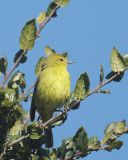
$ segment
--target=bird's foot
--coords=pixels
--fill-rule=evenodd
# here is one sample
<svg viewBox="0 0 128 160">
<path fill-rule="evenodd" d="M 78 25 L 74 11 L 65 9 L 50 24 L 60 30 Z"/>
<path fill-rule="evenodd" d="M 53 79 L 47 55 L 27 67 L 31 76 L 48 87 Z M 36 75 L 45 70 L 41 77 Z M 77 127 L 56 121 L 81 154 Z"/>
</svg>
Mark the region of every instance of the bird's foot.
<svg viewBox="0 0 128 160">
<path fill-rule="evenodd" d="M 43 122 L 40 116 L 38 120 L 39 127 L 42 127 L 43 126 Z"/>
<path fill-rule="evenodd" d="M 67 108 L 64 108 L 62 111 L 63 116 L 64 115 L 67 115 L 68 111 Z"/>
</svg>

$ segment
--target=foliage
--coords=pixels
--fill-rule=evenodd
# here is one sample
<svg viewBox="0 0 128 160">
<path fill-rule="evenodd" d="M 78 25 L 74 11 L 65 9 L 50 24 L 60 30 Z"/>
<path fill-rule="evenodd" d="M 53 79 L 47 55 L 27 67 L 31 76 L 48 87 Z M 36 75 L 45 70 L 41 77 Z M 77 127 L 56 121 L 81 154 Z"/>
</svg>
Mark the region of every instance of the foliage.
<svg viewBox="0 0 128 160">
<path fill-rule="evenodd" d="M 71 0 L 54 0 L 49 5 L 46 12 L 40 13 L 37 19 L 37 23 L 39 24 L 39 28 L 37 31 L 37 25 L 35 19 L 29 20 L 25 25 L 22 30 L 19 43 L 21 48 L 16 54 L 14 58 L 14 65 L 8 74 L 6 73 L 8 62 L 6 57 L 3 53 L 3 57 L 0 60 L 0 72 L 4 74 L 4 78 L 0 86 L 0 143 L 1 141 L 0 150 L 0 159 L 6 160 L 7 159 L 15 159 L 19 160 L 26 159 L 39 160 L 41 159 L 50 160 L 48 159 L 55 160 L 59 158 L 62 159 L 73 159 L 74 157 L 77 159 L 81 157 L 85 157 L 93 151 L 103 150 L 111 152 L 114 148 L 115 149 L 119 150 L 123 144 L 123 141 L 117 139 L 123 134 L 128 133 L 128 129 L 125 121 L 118 122 L 114 122 L 108 125 L 107 126 L 104 131 L 105 135 L 104 134 L 103 140 L 99 140 L 95 135 L 89 139 L 86 131 L 84 127 L 82 126 L 77 130 L 75 135 L 62 140 L 61 146 L 57 148 L 52 148 L 52 150 L 47 149 L 42 147 L 43 144 L 45 144 L 45 137 L 43 133 L 45 127 L 52 127 L 61 126 L 67 119 L 67 111 L 79 109 L 80 105 L 80 102 L 89 96 L 94 93 L 106 93 L 110 94 L 110 90 L 98 90 L 103 86 L 112 81 L 119 82 L 124 75 L 124 71 L 128 69 L 128 55 L 122 56 L 114 46 L 111 55 L 111 67 L 112 71 L 105 77 L 109 80 L 103 83 L 104 77 L 104 72 L 103 67 L 104 66 L 100 65 L 100 81 L 98 86 L 93 90 L 89 92 L 90 84 L 89 76 L 86 72 L 80 75 L 75 88 L 66 102 L 63 111 L 49 121 L 42 125 L 38 121 L 28 124 L 29 120 L 29 113 L 25 112 L 22 107 L 19 103 L 23 101 L 27 102 L 28 98 L 32 96 L 32 92 L 25 96 L 25 94 L 29 91 L 31 87 L 25 92 L 23 91 L 26 87 L 25 74 L 17 70 L 12 76 L 12 72 L 17 68 L 20 63 L 24 64 L 27 60 L 27 52 L 33 48 L 36 38 L 38 37 L 40 32 L 50 19 L 50 18 L 57 17 L 56 11 L 60 8 L 66 6 Z M 37 77 L 40 73 L 45 62 L 45 58 L 41 57 L 38 62 L 35 70 L 35 74 Z M 46 57 L 56 53 L 57 52 L 46 45 L 45 49 Z M 61 54 L 66 58 L 68 57 L 67 51 Z M 7 79 L 11 76 L 10 80 Z M 5 86 L 5 81 L 7 83 Z"/>
</svg>

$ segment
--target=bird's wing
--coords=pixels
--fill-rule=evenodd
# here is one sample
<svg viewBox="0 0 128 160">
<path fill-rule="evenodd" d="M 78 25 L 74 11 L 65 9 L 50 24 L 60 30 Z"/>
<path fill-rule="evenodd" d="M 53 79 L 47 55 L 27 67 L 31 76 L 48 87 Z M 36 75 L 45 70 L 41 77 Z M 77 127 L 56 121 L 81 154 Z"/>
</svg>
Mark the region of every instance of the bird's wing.
<svg viewBox="0 0 128 160">
<path fill-rule="evenodd" d="M 37 79 L 34 89 L 34 90 L 31 103 L 30 115 L 31 121 L 34 121 L 35 117 L 35 115 L 36 107 L 34 103 L 36 90 L 37 88 L 38 83 L 38 79 Z"/>
<path fill-rule="evenodd" d="M 33 94 L 32 99 L 31 105 L 30 114 L 31 121 L 34 121 L 35 117 L 35 115 L 36 107 L 34 103 L 36 90 L 37 90 L 38 82 L 39 82 L 38 79 L 40 77 L 38 77 L 36 82 L 35 85 Z M 41 73 L 45 68 L 46 70 L 46 67 L 43 63 Z"/>
</svg>

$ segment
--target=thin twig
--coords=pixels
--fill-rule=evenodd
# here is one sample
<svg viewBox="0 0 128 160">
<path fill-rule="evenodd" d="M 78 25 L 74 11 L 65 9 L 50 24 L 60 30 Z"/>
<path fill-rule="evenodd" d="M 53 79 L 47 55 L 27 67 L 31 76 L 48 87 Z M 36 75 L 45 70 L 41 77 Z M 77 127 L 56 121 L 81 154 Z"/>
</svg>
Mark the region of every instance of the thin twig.
<svg viewBox="0 0 128 160">
<path fill-rule="evenodd" d="M 23 129 L 28 123 L 30 119 L 30 115 L 29 112 L 26 116 L 26 118 L 23 123 L 22 126 Z"/>
<path fill-rule="evenodd" d="M 0 156 L 0 159 L 2 159 L 2 158 L 6 153 L 7 148 L 4 148 L 4 150 Z"/>
<path fill-rule="evenodd" d="M 4 150 L 0 156 L 0 159 L 6 154 L 7 148 L 6 146 L 4 149 Z M 6 145 L 9 143 L 10 139 L 10 131 L 8 131 L 8 135 L 7 140 L 5 144 Z"/>
<path fill-rule="evenodd" d="M 41 31 L 50 20 L 53 15 L 59 7 L 59 5 L 57 5 L 54 10 L 53 10 L 49 16 L 43 24 L 40 24 L 40 26 L 37 32 L 37 37 L 40 37 L 39 33 L 41 32 Z"/>
<path fill-rule="evenodd" d="M 0 86 L 0 90 L 1 90 L 8 79 L 17 66 L 19 63 L 22 57 L 26 52 L 26 51 L 25 49 L 17 60 L 12 68 L 9 72 L 8 75 L 7 73 L 3 80 Z"/>
<path fill-rule="evenodd" d="M 10 144 L 9 143 L 8 148 L 23 140 L 29 137 L 29 134 L 28 134 L 26 135 L 25 135 L 15 140 Z"/>
<path fill-rule="evenodd" d="M 21 93 L 20 97 L 24 97 L 23 96 L 30 91 L 28 90 L 32 90 L 30 89 L 35 85 L 36 81 L 26 90 L 26 91 Z"/>
</svg>

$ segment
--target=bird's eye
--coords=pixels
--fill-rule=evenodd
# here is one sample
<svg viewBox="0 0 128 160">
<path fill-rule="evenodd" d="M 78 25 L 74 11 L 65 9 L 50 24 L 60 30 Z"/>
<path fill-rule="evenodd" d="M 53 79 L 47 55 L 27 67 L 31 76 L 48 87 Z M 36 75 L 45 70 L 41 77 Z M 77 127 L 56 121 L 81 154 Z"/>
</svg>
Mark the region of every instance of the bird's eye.
<svg viewBox="0 0 128 160">
<path fill-rule="evenodd" d="M 60 59 L 60 61 L 63 61 L 63 59 Z"/>
</svg>

